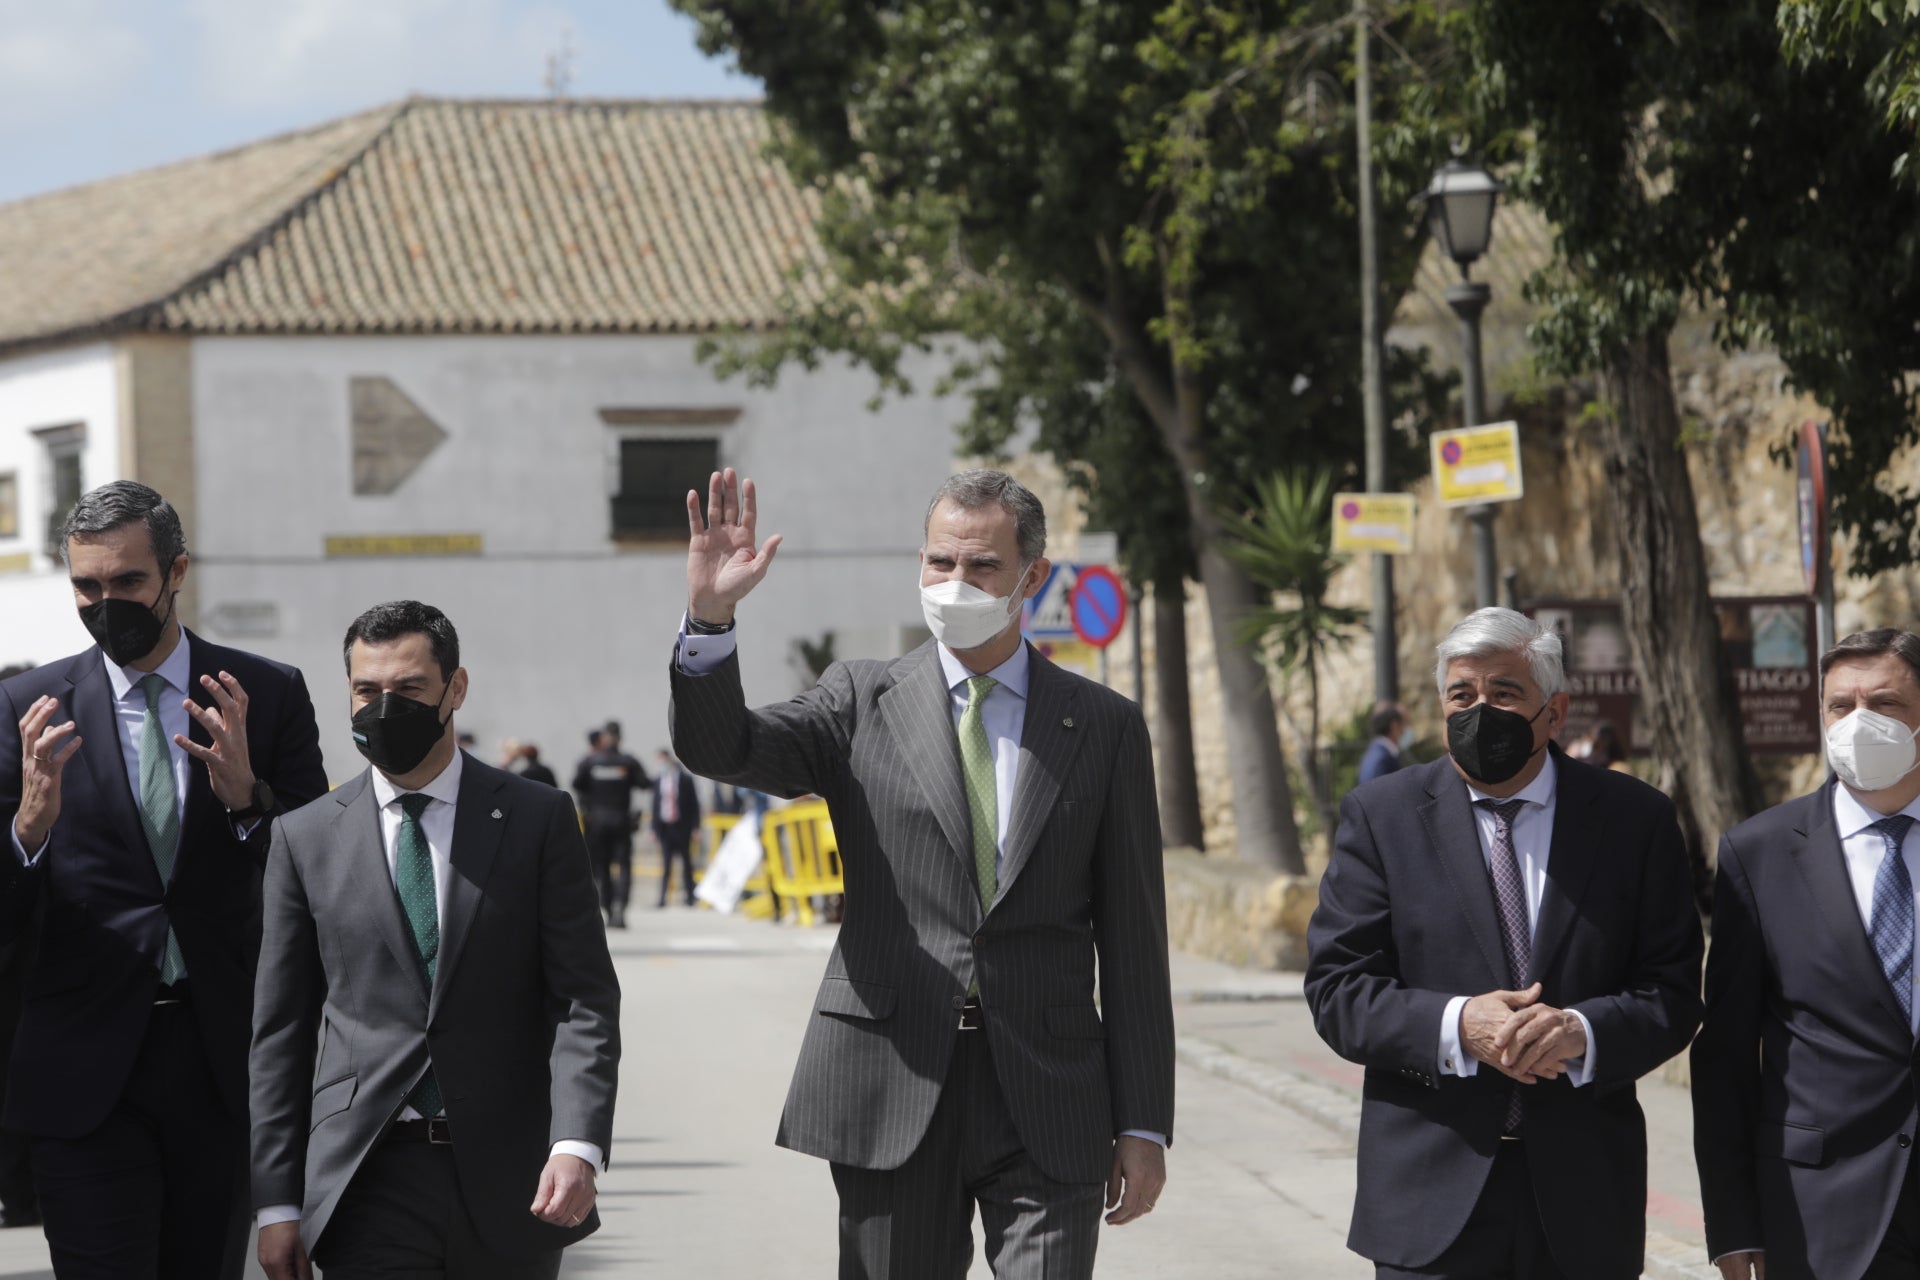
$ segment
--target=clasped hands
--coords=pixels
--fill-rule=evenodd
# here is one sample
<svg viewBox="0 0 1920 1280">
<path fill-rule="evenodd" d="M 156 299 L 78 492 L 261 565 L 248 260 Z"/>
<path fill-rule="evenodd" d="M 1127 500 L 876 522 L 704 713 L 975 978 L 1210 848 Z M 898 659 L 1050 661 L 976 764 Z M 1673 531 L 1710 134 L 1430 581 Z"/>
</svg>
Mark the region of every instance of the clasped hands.
<svg viewBox="0 0 1920 1280">
<path fill-rule="evenodd" d="M 1584 1057 L 1588 1047 L 1585 1027 L 1580 1018 L 1571 1012 L 1540 1003 L 1542 985 L 1537 982 L 1522 991 L 1498 990 L 1470 998 L 1460 1011 L 1459 1028 L 1461 1047 L 1472 1057 L 1525 1085 L 1565 1075 L 1568 1062 Z"/>
</svg>

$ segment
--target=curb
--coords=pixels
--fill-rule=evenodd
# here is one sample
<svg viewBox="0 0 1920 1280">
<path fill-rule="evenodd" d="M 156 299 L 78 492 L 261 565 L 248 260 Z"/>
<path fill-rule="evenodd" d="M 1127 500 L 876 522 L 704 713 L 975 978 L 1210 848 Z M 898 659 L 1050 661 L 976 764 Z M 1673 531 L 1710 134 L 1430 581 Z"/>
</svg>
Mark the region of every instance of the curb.
<svg viewBox="0 0 1920 1280">
<path fill-rule="evenodd" d="M 1225 1047 L 1197 1036 L 1176 1036 L 1176 1053 L 1180 1060 L 1215 1077 L 1235 1083 L 1296 1112 L 1349 1140 L 1358 1138 L 1360 1102 L 1351 1095 L 1286 1068 L 1244 1057 Z M 1644 1280 L 1721 1280 L 1720 1271 L 1709 1263 L 1697 1262 L 1702 1247 L 1649 1230 L 1646 1239 Z"/>
</svg>

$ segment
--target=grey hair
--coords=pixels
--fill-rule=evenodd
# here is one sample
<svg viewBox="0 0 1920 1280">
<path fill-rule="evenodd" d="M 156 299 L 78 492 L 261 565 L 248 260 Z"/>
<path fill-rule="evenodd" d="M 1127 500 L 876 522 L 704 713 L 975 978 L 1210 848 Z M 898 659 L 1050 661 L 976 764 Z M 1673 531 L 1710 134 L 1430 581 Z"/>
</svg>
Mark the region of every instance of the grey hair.
<svg viewBox="0 0 1920 1280">
<path fill-rule="evenodd" d="M 66 561 L 70 539 L 107 533 L 137 522 L 144 524 L 163 573 L 188 550 L 179 513 L 158 491 L 134 481 L 121 480 L 101 485 L 81 496 L 67 513 L 59 539 L 59 554 Z"/>
<path fill-rule="evenodd" d="M 1519 612 L 1499 607 L 1485 607 L 1460 620 L 1437 647 L 1436 682 L 1442 697 L 1446 696 L 1447 668 L 1453 660 L 1518 652 L 1526 657 L 1532 679 L 1544 699 L 1565 691 L 1567 687 L 1560 636 L 1556 632 Z"/>
<path fill-rule="evenodd" d="M 1046 519 L 1043 505 L 1032 491 L 1008 474 L 997 470 L 977 469 L 957 473 L 943 483 L 929 502 L 923 525 L 923 539 L 930 528 L 931 516 L 942 501 L 950 500 L 965 510 L 977 510 L 996 503 L 1013 516 L 1019 553 L 1023 562 L 1030 564 L 1044 556 L 1046 549 Z"/>
</svg>

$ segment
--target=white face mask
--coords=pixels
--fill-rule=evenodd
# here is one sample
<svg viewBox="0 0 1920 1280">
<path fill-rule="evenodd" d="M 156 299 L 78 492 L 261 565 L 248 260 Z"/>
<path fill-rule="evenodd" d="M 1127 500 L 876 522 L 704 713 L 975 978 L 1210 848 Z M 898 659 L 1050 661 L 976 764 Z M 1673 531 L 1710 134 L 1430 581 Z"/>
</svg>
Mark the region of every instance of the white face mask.
<svg viewBox="0 0 1920 1280">
<path fill-rule="evenodd" d="M 1019 584 L 1024 584 L 1029 566 L 1023 566 L 1018 584 L 1008 597 L 997 597 L 958 579 L 920 587 L 921 603 L 926 624 L 936 639 L 952 650 L 968 650 L 980 647 L 1000 636 L 1019 615 L 1023 601 Z"/>
<path fill-rule="evenodd" d="M 1916 767 L 1915 730 L 1898 720 L 1867 709 L 1858 709 L 1833 724 L 1826 730 L 1826 747 L 1829 763 L 1840 780 L 1853 789 L 1864 792 L 1877 792 L 1895 785 Z"/>
</svg>

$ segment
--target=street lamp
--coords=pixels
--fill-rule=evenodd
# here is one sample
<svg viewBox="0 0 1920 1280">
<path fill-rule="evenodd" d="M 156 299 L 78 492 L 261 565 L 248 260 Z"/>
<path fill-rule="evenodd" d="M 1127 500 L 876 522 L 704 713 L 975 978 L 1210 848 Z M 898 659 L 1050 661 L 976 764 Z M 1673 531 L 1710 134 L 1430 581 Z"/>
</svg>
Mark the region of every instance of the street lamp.
<svg viewBox="0 0 1920 1280">
<path fill-rule="evenodd" d="M 1462 280 L 1446 287 L 1445 299 L 1461 321 L 1463 350 L 1463 404 L 1466 427 L 1482 426 L 1485 418 L 1479 319 L 1491 295 L 1488 285 L 1470 280 L 1470 266 L 1487 251 L 1497 199 L 1502 187 L 1480 166 L 1455 158 L 1437 171 L 1425 195 L 1429 225 L 1441 249 L 1460 266 Z M 1492 504 L 1480 503 L 1468 510 L 1472 525 L 1476 603 L 1479 608 L 1497 604 L 1496 567 Z"/>
</svg>

